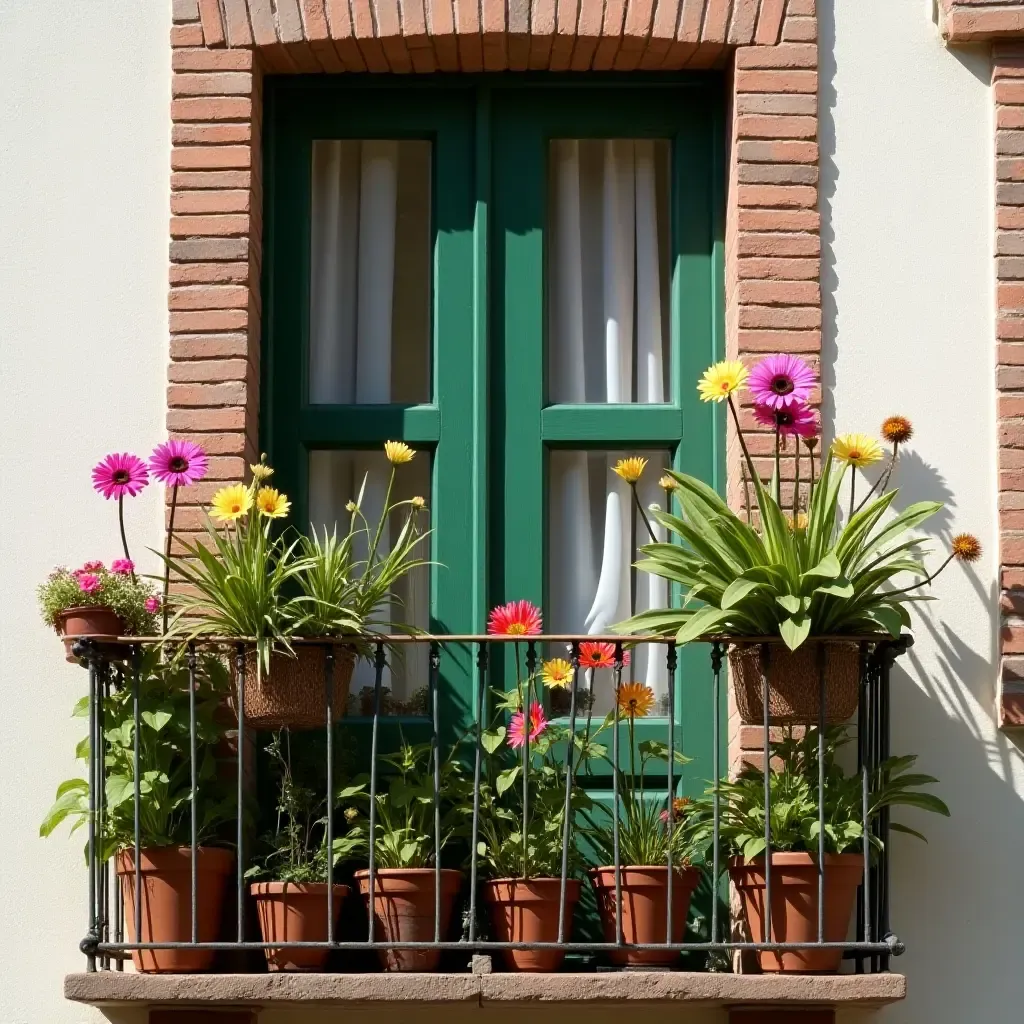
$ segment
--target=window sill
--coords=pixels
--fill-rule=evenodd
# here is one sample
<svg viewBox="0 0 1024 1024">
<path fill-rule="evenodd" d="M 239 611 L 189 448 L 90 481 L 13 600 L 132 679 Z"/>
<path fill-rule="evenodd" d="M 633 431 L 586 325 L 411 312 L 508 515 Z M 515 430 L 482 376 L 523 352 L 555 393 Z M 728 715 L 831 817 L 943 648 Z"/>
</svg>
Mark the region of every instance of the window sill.
<svg viewBox="0 0 1024 1024">
<path fill-rule="evenodd" d="M 556 974 L 316 974 L 294 973 L 230 975 L 146 975 L 103 971 L 65 975 L 64 994 L 67 999 L 98 1006 L 189 1004 L 211 1006 L 285 1006 L 292 1004 L 347 1006 L 383 1003 L 430 1004 L 450 1003 L 475 1004 L 479 1009 L 513 1004 L 562 1003 L 616 1004 L 621 1002 L 651 1004 L 685 1003 L 697 1006 L 820 1006 L 877 1008 L 906 998 L 906 977 L 896 974 L 817 976 L 744 975 L 677 972 L 654 973 Z"/>
</svg>

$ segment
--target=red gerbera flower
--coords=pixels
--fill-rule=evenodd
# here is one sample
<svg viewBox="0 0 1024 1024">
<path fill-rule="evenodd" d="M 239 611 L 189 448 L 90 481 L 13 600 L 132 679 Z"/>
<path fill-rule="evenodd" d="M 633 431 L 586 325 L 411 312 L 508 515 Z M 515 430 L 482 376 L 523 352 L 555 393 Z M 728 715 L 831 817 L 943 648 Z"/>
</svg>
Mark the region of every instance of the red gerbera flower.
<svg viewBox="0 0 1024 1024">
<path fill-rule="evenodd" d="M 615 664 L 615 644 L 610 642 L 600 642 L 588 641 L 580 644 L 579 653 L 579 663 L 582 668 L 612 668 Z M 630 662 L 630 655 L 628 651 L 623 651 L 622 662 L 623 666 L 628 666 Z"/>
<path fill-rule="evenodd" d="M 487 632 L 492 635 L 536 635 L 542 633 L 542 618 L 540 610 L 528 600 L 518 600 L 493 608 L 488 619 Z"/>
</svg>

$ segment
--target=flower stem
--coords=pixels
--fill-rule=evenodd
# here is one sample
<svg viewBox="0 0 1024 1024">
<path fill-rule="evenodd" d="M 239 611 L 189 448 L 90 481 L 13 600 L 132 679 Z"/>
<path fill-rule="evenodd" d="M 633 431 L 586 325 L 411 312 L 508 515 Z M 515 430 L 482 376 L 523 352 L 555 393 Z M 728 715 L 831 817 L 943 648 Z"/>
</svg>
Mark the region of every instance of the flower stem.
<svg viewBox="0 0 1024 1024">
<path fill-rule="evenodd" d="M 815 484 L 815 469 L 814 450 L 809 448 L 810 473 L 809 484 L 808 509 L 810 510 L 811 504 L 813 500 Z"/>
<path fill-rule="evenodd" d="M 851 462 L 850 466 L 851 478 L 849 515 L 847 521 L 847 525 L 854 515 L 855 492 L 856 468 Z"/>
<path fill-rule="evenodd" d="M 885 472 L 881 474 L 879 478 L 858 505 L 856 511 L 858 512 L 863 508 L 874 493 L 878 490 L 884 495 L 894 469 L 897 459 L 899 442 L 894 442 L 893 451 L 889 464 Z"/>
<path fill-rule="evenodd" d="M 751 525 L 752 521 L 752 517 L 750 495 L 750 482 L 745 463 L 740 463 L 741 475 L 743 483 L 744 495 L 744 505 L 747 524 Z"/>
<path fill-rule="evenodd" d="M 910 586 L 892 591 L 886 591 L 882 596 L 888 599 L 893 596 L 911 592 L 933 582 L 943 571 L 955 557 L 955 554 L 950 554 L 935 572 L 929 574 L 922 580 Z"/>
<path fill-rule="evenodd" d="M 165 548 L 165 566 L 162 601 L 162 634 L 166 635 L 168 624 L 168 604 L 171 547 L 178 489 L 178 484 L 173 484 L 172 491 Z"/>
<path fill-rule="evenodd" d="M 794 442 L 795 479 L 793 503 L 794 526 L 795 528 L 800 509 L 800 447 L 799 438 L 796 438 Z"/>
<path fill-rule="evenodd" d="M 756 471 L 746 444 L 740 424 L 737 411 L 733 402 L 732 396 L 730 394 L 727 398 L 728 405 L 734 421 L 737 433 L 737 438 L 741 447 L 752 480 L 757 479 L 756 475 Z"/>
<path fill-rule="evenodd" d="M 777 426 L 775 433 L 774 456 L 774 470 L 775 500 L 777 505 L 781 506 L 780 451 L 780 431 Z"/>
<path fill-rule="evenodd" d="M 657 543 L 658 539 L 655 534 L 652 528 L 647 515 L 640 500 L 635 482 L 630 484 L 631 491 L 642 520 L 653 543 Z"/>
<path fill-rule="evenodd" d="M 131 562 L 126 536 L 123 513 L 123 494 L 118 497 L 118 513 L 120 532 L 125 559 Z M 138 582 L 133 568 L 130 574 L 133 583 Z"/>
</svg>

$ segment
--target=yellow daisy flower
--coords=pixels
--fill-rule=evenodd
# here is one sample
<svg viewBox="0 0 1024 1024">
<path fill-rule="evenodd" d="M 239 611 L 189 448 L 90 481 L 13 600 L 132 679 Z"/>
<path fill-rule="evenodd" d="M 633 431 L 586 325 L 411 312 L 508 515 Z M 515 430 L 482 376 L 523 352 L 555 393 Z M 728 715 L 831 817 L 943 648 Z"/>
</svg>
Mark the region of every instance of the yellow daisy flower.
<svg viewBox="0 0 1024 1024">
<path fill-rule="evenodd" d="M 570 662 L 564 659 L 556 658 L 543 662 L 541 676 L 544 684 L 549 687 L 569 687 L 574 677 L 574 670 Z"/>
<path fill-rule="evenodd" d="M 742 362 L 737 360 L 733 361 L 726 360 L 717 363 L 707 369 L 698 384 L 698 391 L 702 400 L 719 402 L 724 400 L 742 387 L 748 376 L 748 371 Z"/>
<path fill-rule="evenodd" d="M 629 484 L 635 484 L 640 478 L 648 462 L 646 458 L 634 456 L 624 459 L 620 459 L 613 468 L 613 471 Z"/>
<path fill-rule="evenodd" d="M 848 433 L 837 436 L 833 442 L 831 450 L 833 455 L 839 460 L 856 467 L 863 468 L 881 460 L 884 455 L 883 449 L 877 440 L 868 435 L 857 433 Z"/>
<path fill-rule="evenodd" d="M 210 513 L 211 517 L 225 523 L 237 520 L 248 514 L 252 507 L 253 500 L 251 492 L 245 485 L 239 483 L 224 487 L 215 493 L 212 500 Z"/>
<path fill-rule="evenodd" d="M 274 471 L 272 467 L 268 466 L 265 462 L 265 454 L 259 463 L 250 465 L 249 467 L 254 481 L 260 483 L 273 475 Z"/>
<path fill-rule="evenodd" d="M 791 530 L 806 530 L 808 523 L 808 517 L 806 512 L 800 512 L 794 517 L 788 514 L 786 516 L 787 524 Z"/>
<path fill-rule="evenodd" d="M 415 456 L 415 451 L 402 441 L 387 441 L 384 447 L 386 456 L 393 465 L 398 465 L 410 462 Z"/>
<path fill-rule="evenodd" d="M 268 518 L 281 518 L 287 515 L 290 509 L 290 502 L 286 495 L 271 487 L 262 487 L 256 495 L 256 504 L 260 514 Z"/>
<path fill-rule="evenodd" d="M 670 476 L 666 474 L 661 477 L 658 482 L 659 487 L 667 492 L 672 492 L 678 488 L 677 482 Z"/>
<path fill-rule="evenodd" d="M 646 717 L 654 706 L 655 697 L 652 689 L 640 683 L 632 682 L 620 685 L 617 701 L 620 711 L 632 718 L 639 718 Z"/>
<path fill-rule="evenodd" d="M 420 510 L 424 508 L 426 504 L 425 499 L 421 496 L 415 496 L 410 500 L 414 509 Z"/>
</svg>

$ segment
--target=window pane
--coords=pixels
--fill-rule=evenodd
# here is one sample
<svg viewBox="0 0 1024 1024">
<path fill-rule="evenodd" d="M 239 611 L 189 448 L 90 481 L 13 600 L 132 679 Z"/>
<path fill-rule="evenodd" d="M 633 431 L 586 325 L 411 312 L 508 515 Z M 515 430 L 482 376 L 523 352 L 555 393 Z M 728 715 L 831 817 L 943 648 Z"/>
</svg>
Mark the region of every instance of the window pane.
<svg viewBox="0 0 1024 1024">
<path fill-rule="evenodd" d="M 373 532 L 383 509 L 391 467 L 381 449 L 370 451 L 311 451 L 309 458 L 309 504 L 311 525 L 319 531 L 336 529 L 339 535 L 347 533 L 351 517 L 345 506 L 356 499 L 363 486 L 362 512 Z M 402 645 L 398 654 L 390 657 L 383 679 L 382 710 L 389 714 L 427 714 L 428 655 L 427 644 Z M 429 568 L 421 565 L 397 583 L 395 603 L 378 611 L 377 629 L 389 632 L 404 632 L 404 625 L 426 630 L 429 626 Z M 391 497 L 392 503 L 420 496 L 430 504 L 430 456 L 422 452 L 411 462 L 398 468 Z M 374 666 L 360 661 L 353 677 L 348 714 L 373 714 Z M 390 550 L 408 516 L 408 505 L 393 511 L 378 548 L 378 557 Z M 370 541 L 365 531 L 358 534 L 354 547 L 357 560 L 365 560 Z M 428 542 L 423 544 L 419 557 L 430 559 Z"/>
<path fill-rule="evenodd" d="M 645 510 L 653 503 L 665 508 L 665 494 L 657 482 L 671 460 L 668 451 L 618 452 L 553 450 L 549 456 L 547 593 L 549 602 L 549 628 L 551 632 L 582 635 L 611 633 L 611 626 L 642 610 L 668 605 L 668 582 L 633 568 L 638 546 L 651 541 L 626 483 L 611 471 L 618 459 L 638 453 L 650 460 L 638 484 L 638 493 Z M 624 670 L 623 681 L 640 681 L 654 689 L 659 715 L 667 712 L 667 675 L 663 648 L 646 644 L 632 652 L 630 665 Z M 592 672 L 596 715 L 611 709 L 614 689 L 611 670 L 599 669 Z M 553 690 L 557 700 L 551 709 L 561 714 L 569 708 L 558 706 L 557 699 L 563 695 Z M 664 529 L 652 521 L 651 525 L 659 539 L 664 538 Z M 589 677 L 585 672 L 580 685 L 589 686 Z M 548 656 L 565 656 L 563 651 L 550 651 Z"/>
<path fill-rule="evenodd" d="M 430 401 L 431 142 L 425 141 L 318 140 L 313 142 L 312 174 L 309 393 L 312 404 L 422 403 Z"/>
<path fill-rule="evenodd" d="M 555 403 L 665 403 L 668 399 L 670 297 L 670 143 L 666 140 L 560 140 L 550 143 L 548 180 L 549 242 L 546 258 L 548 302 L 548 399 Z"/>
</svg>

